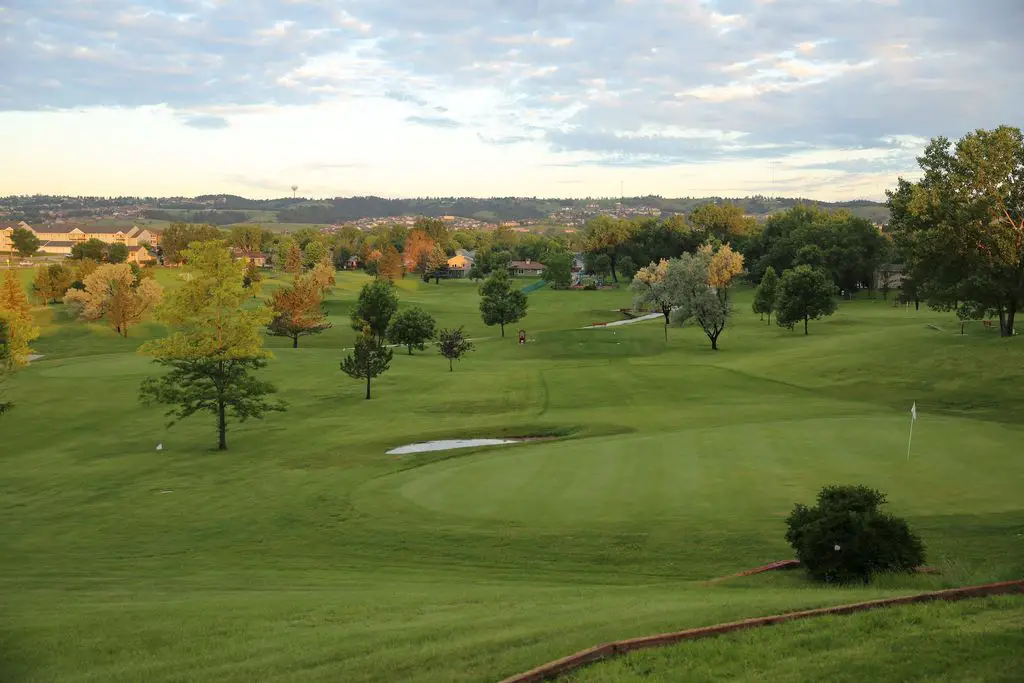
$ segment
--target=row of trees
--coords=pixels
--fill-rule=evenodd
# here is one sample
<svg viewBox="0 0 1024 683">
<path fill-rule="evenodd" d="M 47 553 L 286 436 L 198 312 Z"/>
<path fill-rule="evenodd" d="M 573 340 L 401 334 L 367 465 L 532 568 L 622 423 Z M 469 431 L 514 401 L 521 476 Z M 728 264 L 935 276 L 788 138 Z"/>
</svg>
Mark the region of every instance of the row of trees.
<svg viewBox="0 0 1024 683">
<path fill-rule="evenodd" d="M 785 270 L 780 279 L 773 267 L 769 266 L 756 289 L 752 306 L 754 312 L 766 316 L 769 325 L 774 312 L 779 326 L 791 329 L 802 320 L 804 327 L 804 334 L 808 334 L 809 321 L 832 315 L 838 307 L 835 301 L 836 287 L 825 270 L 804 264 Z"/>
</svg>

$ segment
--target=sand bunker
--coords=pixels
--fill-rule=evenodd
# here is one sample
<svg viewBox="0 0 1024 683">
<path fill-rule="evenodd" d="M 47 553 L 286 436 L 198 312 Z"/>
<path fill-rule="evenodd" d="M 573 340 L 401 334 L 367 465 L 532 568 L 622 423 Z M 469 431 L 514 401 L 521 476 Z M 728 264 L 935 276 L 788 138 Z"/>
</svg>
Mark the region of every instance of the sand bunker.
<svg viewBox="0 0 1024 683">
<path fill-rule="evenodd" d="M 474 438 L 472 439 L 461 439 L 439 440 L 415 443 L 395 448 L 385 452 L 389 455 L 398 455 L 473 447 L 502 445 L 521 442 L 527 439 L 498 439 Z"/>
</svg>

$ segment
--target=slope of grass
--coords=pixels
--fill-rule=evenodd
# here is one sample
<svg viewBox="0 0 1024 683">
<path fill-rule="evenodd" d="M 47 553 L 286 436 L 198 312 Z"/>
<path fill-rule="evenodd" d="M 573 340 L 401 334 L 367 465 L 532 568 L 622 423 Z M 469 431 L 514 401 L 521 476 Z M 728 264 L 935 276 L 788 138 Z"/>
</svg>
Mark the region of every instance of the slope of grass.
<svg viewBox="0 0 1024 683">
<path fill-rule="evenodd" d="M 576 672 L 561 679 L 568 683 L 633 683 L 784 680 L 793 682 L 928 681 L 1018 681 L 1024 662 L 1024 597 L 1012 596 L 951 603 L 932 603 L 865 612 L 849 616 L 817 618 L 635 653 Z"/>
<path fill-rule="evenodd" d="M 155 321 L 141 324 L 126 341 L 104 326 L 70 321 L 60 305 L 36 310 L 44 334 L 34 345 L 46 357 L 13 377 L 8 394 L 18 407 L 0 423 L 0 596 L 0 680 L 37 681 L 394 681 L 491 681 L 599 642 L 759 615 L 1024 575 L 1024 461 L 1017 456 L 1021 433 L 1021 346 L 993 335 L 938 333 L 925 325 L 950 326 L 947 314 L 905 311 L 874 301 L 843 303 L 834 318 L 813 324 L 809 337 L 765 325 L 749 312 L 749 292 L 737 292 L 737 314 L 714 354 L 698 329 L 673 329 L 666 345 L 658 322 L 584 331 L 586 323 L 616 320 L 629 291 L 563 292 L 544 289 L 530 295 L 526 346 L 481 323 L 473 283 L 400 281 L 402 305 L 422 305 L 444 326 L 464 325 L 478 348 L 451 372 L 436 351 L 396 356 L 370 402 L 337 365 L 354 336 L 347 317 L 365 275 L 339 273 L 339 285 L 325 305 L 334 328 L 291 349 L 285 339 L 267 338 L 276 356 L 264 375 L 277 384 L 290 412 L 230 427 L 228 453 L 216 453 L 213 422 L 201 415 L 167 429 L 161 408 L 138 405 L 138 383 L 159 370 L 134 351 L 143 340 L 165 332 Z M 820 485 L 863 482 L 882 488 L 924 537 L 939 577 L 899 577 L 865 588 L 809 587 L 797 573 L 709 585 L 704 580 L 788 556 L 781 522 L 795 501 L 810 501 Z M 562 439 L 514 446 L 398 457 L 384 455 L 390 447 L 431 438 L 555 433 Z M 919 403 L 914 452 L 905 458 L 910 402 Z M 160 282 L 173 288 L 177 271 L 160 271 Z M 263 292 L 285 283 L 271 277 Z"/>
</svg>

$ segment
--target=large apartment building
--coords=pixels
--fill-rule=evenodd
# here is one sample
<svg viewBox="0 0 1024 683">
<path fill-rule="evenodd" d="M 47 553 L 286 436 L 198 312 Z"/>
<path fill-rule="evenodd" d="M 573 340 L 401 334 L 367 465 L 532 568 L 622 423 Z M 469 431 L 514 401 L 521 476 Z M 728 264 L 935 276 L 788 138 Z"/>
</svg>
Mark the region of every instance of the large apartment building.
<svg viewBox="0 0 1024 683">
<path fill-rule="evenodd" d="M 128 249 L 130 262 L 141 263 L 156 260 L 143 245 L 158 246 L 160 238 L 160 233 L 136 226 L 129 228 L 89 225 L 56 224 L 47 226 L 34 227 L 23 222 L 16 224 L 0 224 L 0 252 L 14 252 L 12 236 L 15 229 L 20 227 L 32 231 L 41 242 L 39 252 L 44 254 L 70 256 L 72 248 L 75 244 L 86 242 L 90 239 L 97 239 L 109 244 L 118 243 L 124 244 Z"/>
</svg>

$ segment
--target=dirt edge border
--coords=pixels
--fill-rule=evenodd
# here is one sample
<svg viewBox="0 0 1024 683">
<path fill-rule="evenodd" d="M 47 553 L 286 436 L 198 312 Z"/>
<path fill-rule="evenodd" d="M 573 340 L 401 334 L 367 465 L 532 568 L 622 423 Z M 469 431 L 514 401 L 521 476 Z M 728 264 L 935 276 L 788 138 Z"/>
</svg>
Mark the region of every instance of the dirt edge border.
<svg viewBox="0 0 1024 683">
<path fill-rule="evenodd" d="M 617 641 L 596 646 L 545 664 L 525 672 L 504 679 L 499 683 L 532 683 L 551 679 L 605 659 L 636 650 L 673 644 L 687 640 L 692 640 L 819 616 L 845 615 L 877 608 L 942 600 L 951 601 L 970 598 L 1020 593 L 1024 595 L 1024 579 L 985 584 L 835 606 L 749 619 L 674 632 Z"/>
</svg>

